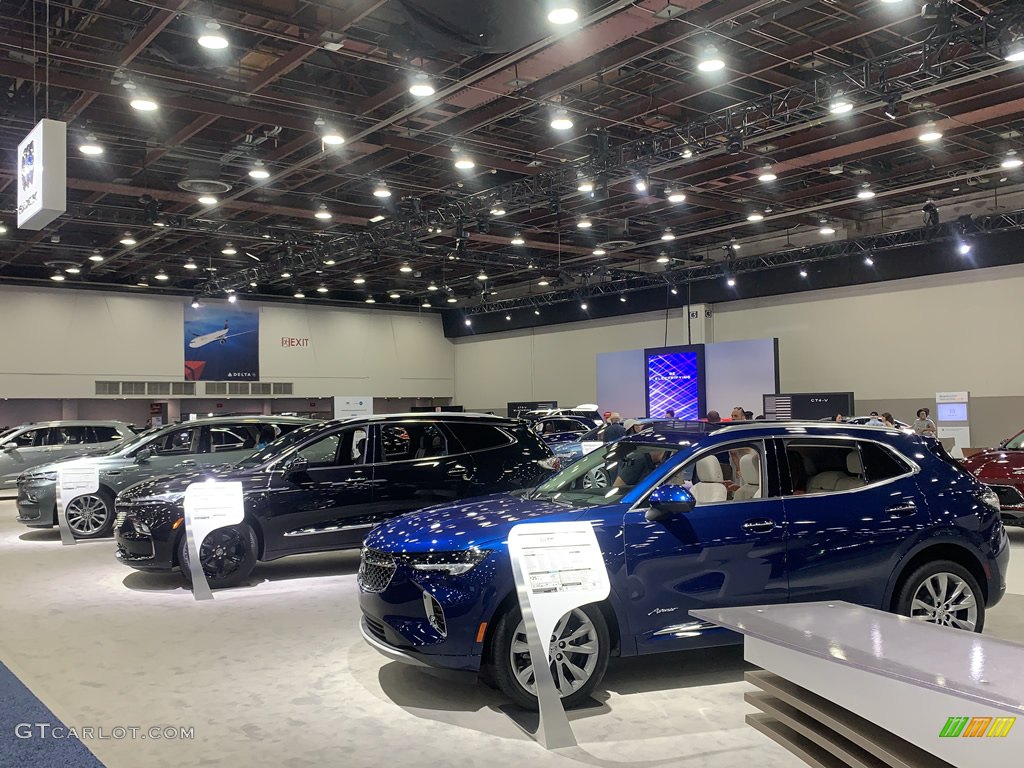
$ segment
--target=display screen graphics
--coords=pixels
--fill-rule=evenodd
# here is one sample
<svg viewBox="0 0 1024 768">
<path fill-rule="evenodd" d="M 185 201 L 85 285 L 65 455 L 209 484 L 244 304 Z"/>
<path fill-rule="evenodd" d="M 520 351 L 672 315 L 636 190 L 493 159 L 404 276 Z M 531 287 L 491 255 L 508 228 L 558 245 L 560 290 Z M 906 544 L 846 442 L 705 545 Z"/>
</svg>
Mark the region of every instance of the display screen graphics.
<svg viewBox="0 0 1024 768">
<path fill-rule="evenodd" d="M 194 309 L 190 303 L 185 305 L 184 318 L 184 376 L 186 381 L 210 381 L 259 380 L 259 308 L 250 306 L 227 304 L 206 304 Z"/>
<path fill-rule="evenodd" d="M 701 418 L 705 409 L 704 352 L 701 345 L 645 350 L 647 394 L 647 413 L 651 418 L 665 417 L 667 410 L 673 410 L 675 419 L 694 420 Z"/>
<path fill-rule="evenodd" d="M 946 422 L 966 422 L 968 419 L 968 412 L 967 403 L 939 403 L 937 406 L 937 417 L 939 421 Z"/>
</svg>

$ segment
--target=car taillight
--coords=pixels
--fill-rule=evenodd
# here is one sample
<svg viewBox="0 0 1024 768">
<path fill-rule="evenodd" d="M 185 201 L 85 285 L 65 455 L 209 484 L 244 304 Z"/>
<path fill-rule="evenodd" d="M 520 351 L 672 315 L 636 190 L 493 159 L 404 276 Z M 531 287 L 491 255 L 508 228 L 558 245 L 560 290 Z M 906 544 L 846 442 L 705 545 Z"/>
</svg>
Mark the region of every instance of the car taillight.
<svg viewBox="0 0 1024 768">
<path fill-rule="evenodd" d="M 561 461 L 556 455 L 548 458 L 537 460 L 537 463 L 542 467 L 549 470 L 556 471 L 561 468 Z"/>
</svg>

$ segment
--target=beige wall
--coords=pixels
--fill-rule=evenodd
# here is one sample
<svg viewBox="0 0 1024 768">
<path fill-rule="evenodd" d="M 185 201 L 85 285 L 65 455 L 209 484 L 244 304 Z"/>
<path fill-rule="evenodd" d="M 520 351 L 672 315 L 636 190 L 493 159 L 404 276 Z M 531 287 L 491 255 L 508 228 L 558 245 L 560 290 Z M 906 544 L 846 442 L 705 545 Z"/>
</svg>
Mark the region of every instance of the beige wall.
<svg viewBox="0 0 1024 768">
<path fill-rule="evenodd" d="M 0 287 L 0 398 L 93 398 L 96 380 L 182 381 L 183 371 L 183 312 L 185 299 L 85 291 Z M 454 389 L 454 361 L 452 344 L 444 339 L 439 316 L 363 308 L 344 309 L 269 304 L 261 305 L 261 380 L 294 383 L 295 396 L 368 395 L 383 397 L 452 397 Z M 282 347 L 280 336 L 311 339 L 309 347 Z"/>
</svg>

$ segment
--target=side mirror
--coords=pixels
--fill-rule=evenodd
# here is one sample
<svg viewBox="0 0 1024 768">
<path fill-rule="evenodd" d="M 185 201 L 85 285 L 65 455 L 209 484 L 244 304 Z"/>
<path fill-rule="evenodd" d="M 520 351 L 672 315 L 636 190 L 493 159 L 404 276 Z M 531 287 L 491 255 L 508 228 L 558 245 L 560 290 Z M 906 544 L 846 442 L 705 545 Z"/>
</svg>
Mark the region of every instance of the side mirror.
<svg viewBox="0 0 1024 768">
<path fill-rule="evenodd" d="M 4 452 L 9 452 L 14 451 L 17 447 L 17 443 L 10 442 L 3 444 L 2 448 Z"/>
<path fill-rule="evenodd" d="M 662 485 L 653 492 L 649 498 L 650 509 L 645 514 L 646 519 L 652 522 L 665 520 L 678 515 L 688 513 L 696 507 L 696 501 L 688 489 L 678 485 Z"/>
<path fill-rule="evenodd" d="M 284 469 L 285 475 L 290 478 L 307 472 L 309 464 L 307 459 L 297 454 L 285 464 Z"/>
<path fill-rule="evenodd" d="M 135 460 L 137 464 L 146 463 L 154 456 L 156 452 L 153 447 L 143 447 L 136 453 Z"/>
</svg>

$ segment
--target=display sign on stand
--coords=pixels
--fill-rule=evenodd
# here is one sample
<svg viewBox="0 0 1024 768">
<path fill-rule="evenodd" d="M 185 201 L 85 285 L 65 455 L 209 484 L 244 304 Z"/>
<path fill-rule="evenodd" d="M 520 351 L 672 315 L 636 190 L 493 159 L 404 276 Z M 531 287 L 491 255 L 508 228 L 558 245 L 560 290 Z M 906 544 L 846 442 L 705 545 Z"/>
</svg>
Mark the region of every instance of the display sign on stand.
<svg viewBox="0 0 1024 768">
<path fill-rule="evenodd" d="M 969 392 L 963 391 L 954 392 L 936 392 L 936 410 L 935 419 L 937 426 L 937 438 L 946 445 L 947 449 L 954 458 L 963 458 L 963 448 L 970 447 L 971 441 L 969 414 Z"/>
<path fill-rule="evenodd" d="M 592 526 L 586 523 L 569 522 L 565 523 L 527 523 L 514 526 L 509 533 L 508 547 L 534 675 L 539 714 L 536 731 L 530 734 L 547 749 L 571 747 L 577 744 L 551 673 L 548 642 L 561 618 L 573 609 L 606 599 L 610 591 L 610 582 L 599 545 Z"/>
<path fill-rule="evenodd" d="M 96 466 L 82 465 L 76 466 L 73 462 L 63 465 L 59 465 L 57 473 L 56 502 L 59 511 L 58 522 L 61 537 L 62 545 L 66 546 L 76 544 L 76 540 L 71 530 L 67 515 L 68 507 L 73 500 L 83 495 L 96 493 L 99 489 L 99 472 Z"/>
<path fill-rule="evenodd" d="M 244 517 L 243 491 L 241 482 L 220 482 L 209 480 L 191 484 L 186 488 L 184 499 L 186 542 L 193 595 L 196 600 L 211 600 L 213 595 L 201 563 L 199 550 L 207 535 L 217 529 L 243 522 Z"/>
</svg>

